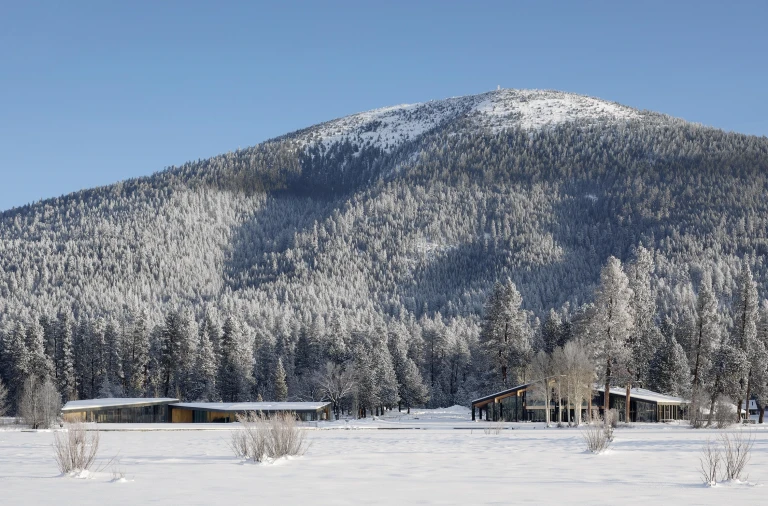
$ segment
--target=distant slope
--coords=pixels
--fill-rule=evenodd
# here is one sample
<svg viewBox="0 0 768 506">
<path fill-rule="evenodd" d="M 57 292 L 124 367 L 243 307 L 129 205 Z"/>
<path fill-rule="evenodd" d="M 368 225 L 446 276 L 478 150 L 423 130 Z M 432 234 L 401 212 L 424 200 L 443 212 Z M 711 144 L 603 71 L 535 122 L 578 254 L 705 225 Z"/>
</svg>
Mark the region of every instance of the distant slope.
<svg viewBox="0 0 768 506">
<path fill-rule="evenodd" d="M 723 132 L 588 97 L 553 91 L 500 90 L 479 95 L 379 109 L 323 123 L 247 149 L 176 167 L 152 176 L 82 192 L 4 212 L 0 217 L 0 313 L 5 317 L 33 311 L 51 313 L 70 306 L 76 314 L 119 315 L 129 307 L 145 306 L 157 322 L 165 308 L 179 303 L 199 309 L 206 305 L 240 308 L 254 327 L 287 317 L 307 320 L 343 311 L 351 321 L 443 315 L 475 322 L 493 282 L 508 276 L 518 284 L 527 307 L 539 314 L 568 302 L 573 308 L 589 299 L 601 265 L 611 253 L 627 260 L 638 243 L 657 249 L 657 286 L 661 308 L 670 313 L 690 306 L 702 271 L 713 271 L 719 296 L 729 301 L 740 258 L 750 257 L 764 297 L 767 269 L 762 260 L 768 252 L 768 139 Z"/>
</svg>

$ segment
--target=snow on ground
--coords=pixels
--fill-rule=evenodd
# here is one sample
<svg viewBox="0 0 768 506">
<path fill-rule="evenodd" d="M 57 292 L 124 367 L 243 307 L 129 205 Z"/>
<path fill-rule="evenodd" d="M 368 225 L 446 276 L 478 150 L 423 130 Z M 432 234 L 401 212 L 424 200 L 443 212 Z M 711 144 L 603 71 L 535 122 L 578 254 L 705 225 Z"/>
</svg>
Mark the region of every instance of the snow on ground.
<svg viewBox="0 0 768 506">
<path fill-rule="evenodd" d="M 604 120 L 609 122 L 622 121 L 639 118 L 638 112 L 632 108 L 590 97 L 570 93 L 536 90 L 520 90 L 504 89 L 491 94 L 474 108 L 476 121 L 493 131 L 497 131 L 514 126 L 527 130 L 536 130 L 578 120 Z"/>
<path fill-rule="evenodd" d="M 296 133 L 294 137 L 310 146 L 320 143 L 327 147 L 335 143 L 349 141 L 360 146 L 374 146 L 389 152 L 404 142 L 411 140 L 445 123 L 466 115 L 474 124 L 495 132 L 508 128 L 519 127 L 526 130 L 538 130 L 577 120 L 590 121 L 620 122 L 642 117 L 637 110 L 619 104 L 577 94 L 556 91 L 502 89 L 482 94 L 387 107 L 351 115 L 314 126 Z"/>
<path fill-rule="evenodd" d="M 697 473 L 699 448 L 708 437 L 717 437 L 717 430 L 693 430 L 682 425 L 648 424 L 617 430 L 615 444 L 606 455 L 585 454 L 579 429 L 544 428 L 542 424 L 501 424 L 508 429 L 486 435 L 483 427 L 494 424 L 467 421 L 469 411 L 461 406 L 437 410 L 412 410 L 410 415 L 391 413 L 376 420 L 324 423 L 306 433 L 311 444 L 305 456 L 269 466 L 243 464 L 232 456 L 227 445 L 232 426 L 217 425 L 218 430 L 158 431 L 112 431 L 102 433 L 99 467 L 116 454 L 125 479 L 114 482 L 110 466 L 83 479 L 60 477 L 52 458 L 52 433 L 0 430 L 0 488 L 3 505 L 49 504 L 55 498 L 78 504 L 218 504 L 256 501 L 260 504 L 518 504 L 522 503 L 613 504 L 764 504 L 766 489 L 761 485 L 768 480 L 768 429 L 752 427 L 756 441 L 748 471 L 750 484 L 706 488 Z M 417 426 L 420 430 L 381 430 Z"/>
</svg>

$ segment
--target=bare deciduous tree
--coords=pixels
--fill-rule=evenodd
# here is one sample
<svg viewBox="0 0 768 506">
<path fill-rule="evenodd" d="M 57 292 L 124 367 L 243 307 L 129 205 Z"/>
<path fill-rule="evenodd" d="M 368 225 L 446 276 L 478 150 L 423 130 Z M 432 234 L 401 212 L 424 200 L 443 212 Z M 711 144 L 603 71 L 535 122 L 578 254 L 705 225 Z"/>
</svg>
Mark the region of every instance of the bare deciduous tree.
<svg viewBox="0 0 768 506">
<path fill-rule="evenodd" d="M 324 368 L 316 373 L 314 377 L 314 382 L 319 388 L 322 393 L 328 400 L 332 402 L 335 415 L 338 420 L 341 402 L 351 395 L 355 390 L 357 386 L 357 379 L 353 367 L 327 362 Z"/>
<path fill-rule="evenodd" d="M 19 413 L 24 422 L 33 429 L 46 429 L 51 427 L 55 422 L 61 408 L 61 400 L 60 395 L 54 385 L 49 379 L 41 380 L 31 376 L 25 380 L 19 404 Z"/>
</svg>

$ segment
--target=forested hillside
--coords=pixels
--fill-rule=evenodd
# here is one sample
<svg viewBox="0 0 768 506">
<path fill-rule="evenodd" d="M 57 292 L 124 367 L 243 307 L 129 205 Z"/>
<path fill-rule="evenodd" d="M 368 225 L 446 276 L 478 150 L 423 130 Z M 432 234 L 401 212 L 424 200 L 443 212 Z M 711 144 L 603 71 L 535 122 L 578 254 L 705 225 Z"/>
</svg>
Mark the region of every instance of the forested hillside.
<svg viewBox="0 0 768 506">
<path fill-rule="evenodd" d="M 730 133 L 586 97 L 554 92 L 502 90 L 481 95 L 378 110 L 326 123 L 243 150 L 170 168 L 151 176 L 35 203 L 0 214 L 0 376 L 16 394 L 26 374 L 48 375 L 56 381 L 65 399 L 110 395 L 177 395 L 186 399 L 311 398 L 321 396 L 322 376 L 355 370 L 358 402 L 367 407 L 413 404 L 450 405 L 500 386 L 489 345 L 493 286 L 510 301 L 521 295 L 520 334 L 528 354 L 587 336 L 601 270 L 614 255 L 629 274 L 642 263 L 647 287 L 643 324 L 661 338 L 648 340 L 646 382 L 653 364 L 674 355 L 678 341 L 692 367 L 696 354 L 692 338 L 703 280 L 710 283 L 717 316 L 716 342 L 727 343 L 735 328 L 733 312 L 748 268 L 754 276 L 757 303 L 768 295 L 768 139 Z"/>
</svg>

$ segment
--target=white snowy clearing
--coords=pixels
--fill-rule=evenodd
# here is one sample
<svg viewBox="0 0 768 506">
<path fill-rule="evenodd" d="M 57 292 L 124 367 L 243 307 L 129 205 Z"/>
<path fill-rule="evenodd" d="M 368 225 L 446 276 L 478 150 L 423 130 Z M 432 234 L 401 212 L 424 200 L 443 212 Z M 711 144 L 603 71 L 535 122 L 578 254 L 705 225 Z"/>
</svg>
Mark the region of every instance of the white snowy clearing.
<svg viewBox="0 0 768 506">
<path fill-rule="evenodd" d="M 242 464 L 228 449 L 229 433 L 236 425 L 102 425 L 100 457 L 95 467 L 107 466 L 84 479 L 59 476 L 52 454 L 53 433 L 0 430 L 0 502 L 4 505 L 44 504 L 55 501 L 76 504 L 248 504 L 405 504 L 556 504 L 763 504 L 768 492 L 762 485 L 768 478 L 768 431 L 762 426 L 729 430 L 751 430 L 756 438 L 747 483 L 704 487 L 697 471 L 700 446 L 708 437 L 717 438 L 719 430 L 693 430 L 682 425 L 642 424 L 616 431 L 615 443 L 608 453 L 597 455 L 585 453 L 579 429 L 544 428 L 542 424 L 494 424 L 470 421 L 467 408 L 455 407 L 441 410 L 413 410 L 411 415 L 392 414 L 377 420 L 326 423 L 306 430 L 311 445 L 304 456 L 270 465 Z M 113 468 L 118 468 L 125 478 L 113 481 Z M 506 429 L 487 433 L 482 428 L 497 425 Z M 117 464 L 106 465 L 117 454 Z"/>
<path fill-rule="evenodd" d="M 517 127 L 527 130 L 536 130 L 574 121 L 600 121 L 609 123 L 641 118 L 641 113 L 635 109 L 615 103 L 581 95 L 558 91 L 501 89 L 482 94 L 380 108 L 332 120 L 295 133 L 293 137 L 309 146 L 321 143 L 327 147 L 335 143 L 348 141 L 361 147 L 370 146 L 380 148 L 388 152 L 404 142 L 411 140 L 449 121 L 465 116 L 474 124 L 495 132 L 509 128 Z"/>
</svg>

